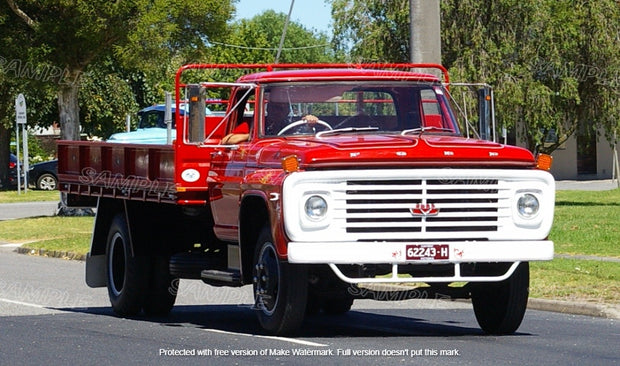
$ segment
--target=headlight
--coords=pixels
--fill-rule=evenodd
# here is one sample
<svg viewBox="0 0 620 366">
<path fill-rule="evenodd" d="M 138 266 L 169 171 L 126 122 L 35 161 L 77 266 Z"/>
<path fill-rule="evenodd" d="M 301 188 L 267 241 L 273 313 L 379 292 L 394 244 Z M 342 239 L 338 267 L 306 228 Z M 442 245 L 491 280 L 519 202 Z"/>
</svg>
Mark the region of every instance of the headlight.
<svg viewBox="0 0 620 366">
<path fill-rule="evenodd" d="M 314 221 L 318 221 L 323 219 L 326 215 L 328 207 L 325 199 L 320 196 L 315 195 L 308 198 L 305 203 L 304 207 L 306 216 L 310 219 Z"/>
<path fill-rule="evenodd" d="M 529 219 L 533 218 L 538 214 L 540 207 L 539 201 L 535 195 L 527 193 L 519 197 L 517 204 L 517 210 L 520 216 L 525 219 Z"/>
</svg>

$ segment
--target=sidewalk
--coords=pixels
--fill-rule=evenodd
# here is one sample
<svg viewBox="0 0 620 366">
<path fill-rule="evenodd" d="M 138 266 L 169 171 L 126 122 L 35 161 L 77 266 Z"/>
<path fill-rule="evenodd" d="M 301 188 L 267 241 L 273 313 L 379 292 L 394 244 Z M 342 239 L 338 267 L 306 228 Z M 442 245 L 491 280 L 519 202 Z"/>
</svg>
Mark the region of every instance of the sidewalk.
<svg viewBox="0 0 620 366">
<path fill-rule="evenodd" d="M 0 204 L 0 221 L 3 220 L 18 219 L 23 218 L 45 216 L 52 216 L 56 215 L 58 208 L 59 201 L 44 201 L 40 202 L 7 203 Z"/>
<path fill-rule="evenodd" d="M 560 180 L 556 181 L 556 190 L 578 190 L 597 191 L 610 190 L 619 188 L 617 180 L 607 179 L 603 180 Z"/>
</svg>

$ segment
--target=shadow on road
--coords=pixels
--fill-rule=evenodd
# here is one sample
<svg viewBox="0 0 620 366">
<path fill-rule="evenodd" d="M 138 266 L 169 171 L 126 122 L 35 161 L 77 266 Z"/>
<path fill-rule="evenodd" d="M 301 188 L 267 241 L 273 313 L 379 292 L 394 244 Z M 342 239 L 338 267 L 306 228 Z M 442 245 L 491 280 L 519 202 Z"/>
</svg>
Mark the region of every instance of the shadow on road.
<svg viewBox="0 0 620 366">
<path fill-rule="evenodd" d="M 403 316 L 411 310 L 391 309 L 389 314 L 353 310 L 343 315 L 313 315 L 307 317 L 301 329 L 290 337 L 320 338 L 349 337 L 347 338 L 416 336 L 423 337 L 444 337 L 479 336 L 485 334 L 477 327 L 471 326 L 473 316 L 470 310 L 425 309 L 416 311 L 424 313 L 425 317 L 417 317 Z M 165 327 L 193 327 L 253 335 L 268 335 L 261 329 L 250 305 L 183 305 L 175 307 L 167 318 L 153 318 L 142 316 L 134 316 L 131 320 L 155 323 Z M 68 308 L 59 310 L 118 318 L 109 307 L 94 307 L 92 308 Z M 523 332 L 516 335 L 528 335 Z"/>
</svg>

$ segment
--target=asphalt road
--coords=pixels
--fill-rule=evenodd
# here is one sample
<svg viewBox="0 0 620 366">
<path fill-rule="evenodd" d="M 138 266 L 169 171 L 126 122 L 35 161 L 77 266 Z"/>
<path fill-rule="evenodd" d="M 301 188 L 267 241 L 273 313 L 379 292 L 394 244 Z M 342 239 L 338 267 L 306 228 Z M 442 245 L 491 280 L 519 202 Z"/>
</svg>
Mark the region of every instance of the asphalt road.
<svg viewBox="0 0 620 366">
<path fill-rule="evenodd" d="M 318 364 L 363 365 L 422 364 L 427 365 L 466 364 L 485 365 L 512 364 L 520 365 L 565 364 L 612 365 L 620 362 L 620 326 L 616 320 L 528 310 L 524 322 L 516 335 L 500 337 L 482 335 L 477 325 L 470 304 L 432 300 L 394 302 L 356 301 L 353 311 L 341 317 L 317 316 L 308 319 L 300 333 L 293 337 L 270 337 L 262 334 L 251 308 L 251 288 L 234 289 L 209 287 L 198 281 L 181 281 L 177 305 L 169 318 L 155 320 L 143 318 L 125 319 L 115 317 L 110 310 L 106 289 L 90 289 L 84 283 L 84 262 L 15 254 L 10 247 L 0 247 L 0 365 L 170 364 L 275 365 L 285 364 L 310 365 Z"/>
</svg>

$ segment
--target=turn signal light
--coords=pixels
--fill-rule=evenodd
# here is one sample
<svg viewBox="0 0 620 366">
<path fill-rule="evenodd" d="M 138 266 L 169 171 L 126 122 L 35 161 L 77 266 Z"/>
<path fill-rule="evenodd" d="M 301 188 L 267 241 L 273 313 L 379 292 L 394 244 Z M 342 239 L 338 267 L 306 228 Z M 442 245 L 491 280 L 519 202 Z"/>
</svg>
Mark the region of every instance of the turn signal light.
<svg viewBox="0 0 620 366">
<path fill-rule="evenodd" d="M 294 172 L 299 170 L 299 163 L 298 159 L 296 155 L 289 155 L 291 156 L 284 157 L 282 160 L 282 167 L 285 172 Z"/>
<path fill-rule="evenodd" d="M 537 166 L 536 164 L 537 169 L 545 170 L 547 171 L 551 169 L 553 158 L 552 156 L 545 154 L 538 154 L 536 161 Z"/>
</svg>

